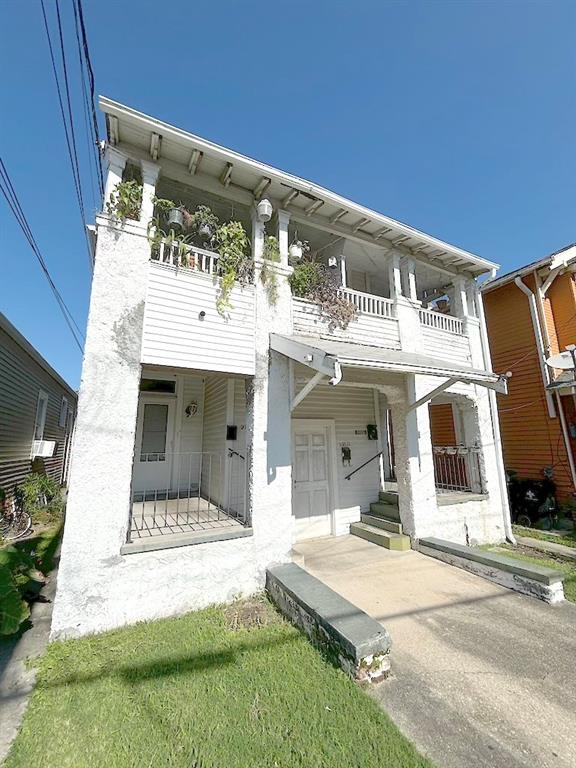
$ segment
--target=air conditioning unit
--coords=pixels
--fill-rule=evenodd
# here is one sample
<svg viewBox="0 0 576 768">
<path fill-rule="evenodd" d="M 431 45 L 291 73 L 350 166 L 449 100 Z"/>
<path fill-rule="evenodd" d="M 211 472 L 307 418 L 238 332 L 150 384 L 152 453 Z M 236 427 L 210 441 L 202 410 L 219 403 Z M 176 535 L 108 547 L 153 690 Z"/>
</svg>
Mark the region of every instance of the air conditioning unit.
<svg viewBox="0 0 576 768">
<path fill-rule="evenodd" d="M 40 457 L 47 458 L 53 457 L 56 449 L 56 441 L 44 440 L 34 440 L 32 450 L 32 458 Z"/>
</svg>

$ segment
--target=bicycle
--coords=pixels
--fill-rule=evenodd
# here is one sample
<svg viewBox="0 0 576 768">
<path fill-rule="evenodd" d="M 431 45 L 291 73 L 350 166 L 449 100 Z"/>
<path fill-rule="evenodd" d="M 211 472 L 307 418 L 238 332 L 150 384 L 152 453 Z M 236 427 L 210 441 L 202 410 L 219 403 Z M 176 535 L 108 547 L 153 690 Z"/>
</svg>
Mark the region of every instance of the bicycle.
<svg viewBox="0 0 576 768">
<path fill-rule="evenodd" d="M 24 509 L 21 496 L 16 488 L 10 511 L 6 509 L 6 494 L 4 490 L 0 489 L 0 539 L 11 540 L 20 538 L 27 534 L 32 527 L 32 521 L 31 517 Z"/>
</svg>

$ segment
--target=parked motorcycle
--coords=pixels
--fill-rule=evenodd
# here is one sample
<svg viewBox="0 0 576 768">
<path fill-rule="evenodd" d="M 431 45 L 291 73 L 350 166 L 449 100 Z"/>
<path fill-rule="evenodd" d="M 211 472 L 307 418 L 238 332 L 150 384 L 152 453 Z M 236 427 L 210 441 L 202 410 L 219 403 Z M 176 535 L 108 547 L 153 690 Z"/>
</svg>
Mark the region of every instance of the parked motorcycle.
<svg viewBox="0 0 576 768">
<path fill-rule="evenodd" d="M 512 520 L 515 524 L 526 527 L 533 527 L 538 521 L 543 529 L 550 529 L 557 513 L 556 486 L 552 478 L 553 474 L 551 468 L 546 468 L 543 472 L 543 478 L 539 480 L 529 479 L 520 479 L 514 471 L 507 471 L 508 488 Z"/>
</svg>

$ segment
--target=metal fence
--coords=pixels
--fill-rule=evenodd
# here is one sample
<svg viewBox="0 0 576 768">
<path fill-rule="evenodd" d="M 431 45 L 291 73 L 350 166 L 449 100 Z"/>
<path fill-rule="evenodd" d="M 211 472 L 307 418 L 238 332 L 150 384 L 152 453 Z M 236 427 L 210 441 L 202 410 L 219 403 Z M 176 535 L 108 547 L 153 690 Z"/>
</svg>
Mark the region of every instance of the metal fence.
<svg viewBox="0 0 576 768">
<path fill-rule="evenodd" d="M 437 490 L 441 492 L 448 492 L 455 491 L 481 493 L 483 489 L 481 476 L 480 451 L 479 447 L 453 446 L 433 446 L 435 481 Z"/>
<path fill-rule="evenodd" d="M 245 461 L 243 455 L 230 450 L 224 454 L 205 452 L 173 453 L 147 453 L 138 454 L 133 473 L 133 490 L 128 541 L 145 537 L 244 526 L 248 524 L 245 494 Z"/>
</svg>

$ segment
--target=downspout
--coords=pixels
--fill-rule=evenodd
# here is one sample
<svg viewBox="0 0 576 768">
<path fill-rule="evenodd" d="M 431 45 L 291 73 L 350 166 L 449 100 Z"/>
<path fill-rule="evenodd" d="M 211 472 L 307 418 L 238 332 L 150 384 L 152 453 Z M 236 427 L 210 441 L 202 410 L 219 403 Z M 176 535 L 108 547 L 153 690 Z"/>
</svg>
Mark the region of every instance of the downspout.
<svg viewBox="0 0 576 768">
<path fill-rule="evenodd" d="M 560 392 L 556 392 L 556 407 L 560 422 L 564 442 L 567 455 L 572 483 L 576 490 L 576 468 L 570 438 L 561 400 Z M 546 321 L 544 305 L 544 295 L 539 277 L 535 270 L 534 275 L 540 320 L 547 353 L 549 355 L 551 351 L 551 347 L 550 338 Z"/>
<path fill-rule="evenodd" d="M 503 452 L 496 396 L 495 390 L 488 389 L 488 400 L 491 417 L 499 485 L 505 536 L 510 543 L 517 544 L 512 528 L 509 504 L 508 490 L 503 461 Z M 480 324 L 480 336 L 485 370 L 492 371 L 492 365 L 486 327 L 482 293 L 477 291 L 477 305 Z"/>
<path fill-rule="evenodd" d="M 538 312 L 536 298 L 534 294 L 528 286 L 523 282 L 521 277 L 517 276 L 514 281 L 517 286 L 528 298 L 529 306 L 538 354 L 539 362 L 548 410 L 548 414 L 550 418 L 556 418 L 556 412 L 552 396 L 547 387 L 550 382 L 545 360 L 545 352 L 540 323 L 538 317 Z"/>
</svg>

